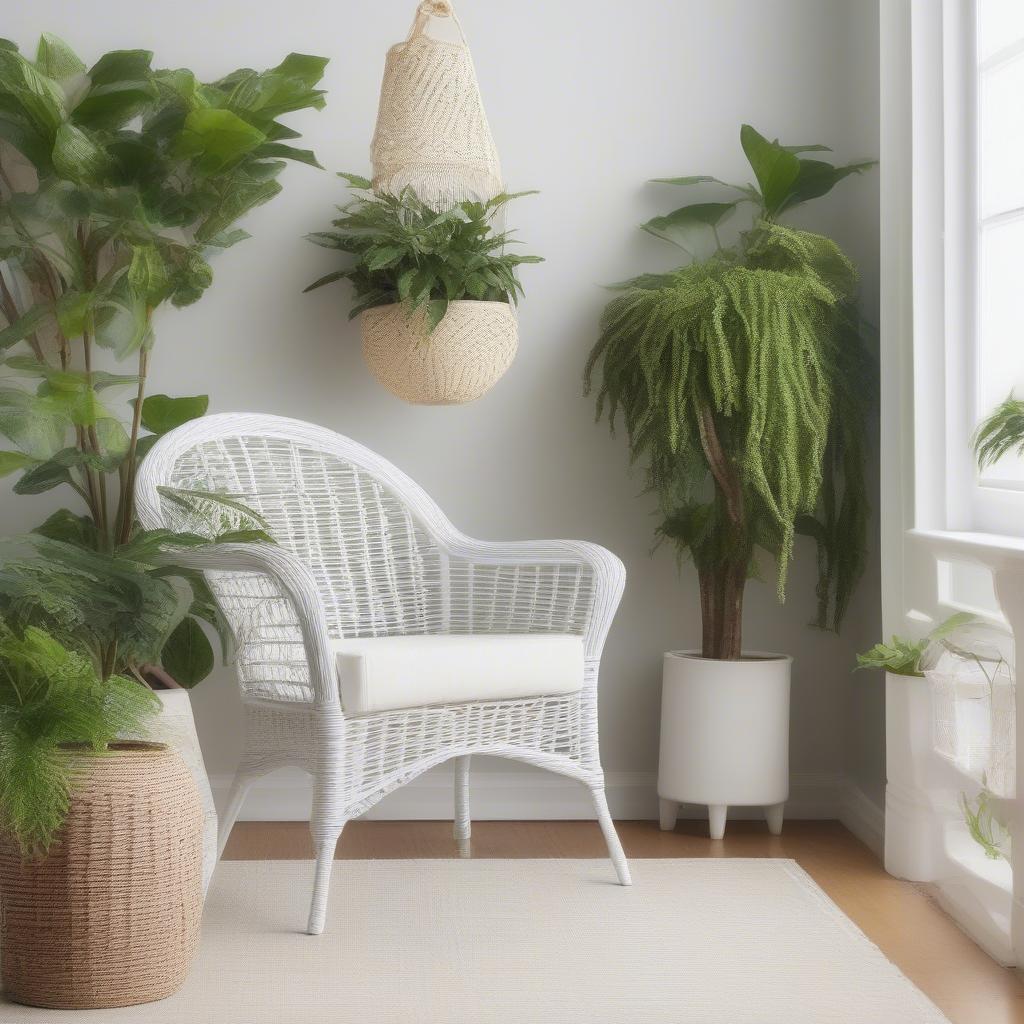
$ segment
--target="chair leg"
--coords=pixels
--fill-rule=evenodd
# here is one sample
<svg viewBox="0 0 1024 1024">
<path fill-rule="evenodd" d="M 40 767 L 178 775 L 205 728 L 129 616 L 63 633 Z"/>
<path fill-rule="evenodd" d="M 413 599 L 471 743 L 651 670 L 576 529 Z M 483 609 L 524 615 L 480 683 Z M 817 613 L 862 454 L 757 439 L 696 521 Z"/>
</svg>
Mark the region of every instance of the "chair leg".
<svg viewBox="0 0 1024 1024">
<path fill-rule="evenodd" d="M 469 800 L 470 755 L 464 755 L 455 759 L 454 801 L 455 805 L 453 832 L 457 844 L 460 857 L 467 858 L 471 856 L 471 824 Z"/>
<path fill-rule="evenodd" d="M 603 786 L 592 786 L 591 793 L 598 820 L 608 848 L 609 855 L 617 874 L 619 883 L 624 886 L 632 885 L 628 864 L 608 808 L 605 792 Z"/>
<path fill-rule="evenodd" d="M 319 935 L 324 931 L 329 893 L 329 886 L 336 846 L 344 826 L 343 822 L 333 828 L 322 830 L 314 829 L 314 840 L 316 860 L 313 889 L 307 928 L 307 935 Z"/>
<path fill-rule="evenodd" d="M 232 829 L 237 819 L 249 789 L 256 780 L 257 776 L 239 769 L 235 775 L 229 792 L 225 809 L 218 822 L 218 861 L 222 856 Z"/>
</svg>

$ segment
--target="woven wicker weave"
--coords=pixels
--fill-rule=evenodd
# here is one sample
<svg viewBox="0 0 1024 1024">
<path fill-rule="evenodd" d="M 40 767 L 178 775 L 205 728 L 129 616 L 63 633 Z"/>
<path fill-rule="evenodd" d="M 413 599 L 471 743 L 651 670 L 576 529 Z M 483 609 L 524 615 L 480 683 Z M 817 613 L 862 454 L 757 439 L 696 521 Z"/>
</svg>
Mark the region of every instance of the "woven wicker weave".
<svg viewBox="0 0 1024 1024">
<path fill-rule="evenodd" d="M 72 760 L 75 782 L 69 816 L 58 841 L 45 858 L 27 862 L 9 837 L 0 838 L 0 933 L 4 994 L 15 1001 L 43 1007 L 88 1009 L 131 1005 L 164 998 L 178 989 L 186 977 L 198 943 L 202 903 L 202 806 L 189 769 L 176 753 L 158 744 L 122 743 L 106 754 L 65 753 Z"/>
<path fill-rule="evenodd" d="M 448 0 L 429 0 L 420 4 L 408 38 L 388 51 L 382 84 L 376 129 L 372 144 L 373 186 L 376 190 L 396 194 L 409 185 L 424 202 L 437 209 L 448 209 L 464 199 L 485 200 L 503 191 L 499 161 L 482 102 L 473 63 L 461 26 Z M 461 34 L 461 43 L 432 38 L 425 31 L 431 17 L 452 17 Z"/>
<path fill-rule="evenodd" d="M 515 310 L 506 302 L 460 300 L 450 303 L 445 317 L 428 336 L 423 312 L 408 313 L 402 304 L 375 307 L 363 312 L 360 317 L 364 358 L 374 378 L 389 392 L 412 404 L 439 405 L 466 403 L 481 397 L 501 378 L 513 361 L 519 343 Z"/>
<path fill-rule="evenodd" d="M 300 421 L 255 414 L 220 414 L 189 422 L 160 438 L 141 465 L 136 488 L 138 515 L 145 526 L 209 532 L 212 524 L 162 496 L 161 486 L 229 492 L 264 517 L 276 544 L 219 543 L 176 552 L 175 561 L 203 571 L 238 640 L 237 668 L 245 713 L 245 748 L 220 824 L 221 850 L 252 784 L 267 773 L 289 765 L 304 769 L 314 777 L 311 827 L 317 858 L 307 930 L 315 935 L 323 930 L 335 845 L 345 825 L 394 790 L 443 761 L 456 760 L 454 833 L 461 852 L 468 853 L 470 840 L 469 767 L 472 753 L 510 757 L 571 777 L 587 787 L 620 883 L 629 884 L 629 870 L 608 809 L 598 749 L 597 692 L 601 653 L 626 580 L 622 564 L 612 553 L 594 544 L 570 540 L 494 543 L 474 540 L 457 531 L 427 494 L 396 467 L 348 438 Z M 340 705 L 331 640 L 339 637 L 556 632 L 582 637 L 586 659 L 581 692 L 516 700 L 482 700 L 347 717 Z"/>
</svg>

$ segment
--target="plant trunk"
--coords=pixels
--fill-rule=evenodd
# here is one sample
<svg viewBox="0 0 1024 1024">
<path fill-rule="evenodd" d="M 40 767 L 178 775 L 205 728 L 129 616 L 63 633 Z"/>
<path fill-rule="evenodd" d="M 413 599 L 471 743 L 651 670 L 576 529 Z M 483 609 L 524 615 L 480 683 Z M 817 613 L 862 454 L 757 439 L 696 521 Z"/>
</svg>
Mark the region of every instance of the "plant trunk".
<svg viewBox="0 0 1024 1024">
<path fill-rule="evenodd" d="M 746 574 L 746 563 L 734 562 L 699 571 L 702 623 L 702 657 L 719 660 L 739 660 L 742 650 L 742 613 Z"/>
<path fill-rule="evenodd" d="M 713 556 L 699 573 L 703 627 L 702 632 L 702 657 L 720 660 L 739 660 L 742 648 L 742 606 L 749 559 L 745 522 L 743 487 L 735 466 L 723 447 L 718 424 L 710 407 L 705 406 L 700 410 L 699 425 L 702 448 L 717 489 L 716 502 L 718 513 L 717 530 L 724 532 L 729 541 L 721 548 L 733 557 L 722 560 Z"/>
</svg>

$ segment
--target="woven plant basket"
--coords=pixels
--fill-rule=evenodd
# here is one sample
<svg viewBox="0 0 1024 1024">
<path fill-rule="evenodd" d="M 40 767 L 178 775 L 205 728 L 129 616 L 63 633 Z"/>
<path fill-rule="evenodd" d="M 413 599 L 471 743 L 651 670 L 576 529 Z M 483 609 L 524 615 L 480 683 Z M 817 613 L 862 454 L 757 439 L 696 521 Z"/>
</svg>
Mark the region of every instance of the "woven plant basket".
<svg viewBox="0 0 1024 1024">
<path fill-rule="evenodd" d="M 403 304 L 394 304 L 370 308 L 360 315 L 364 358 L 374 378 L 389 392 L 409 403 L 427 405 L 461 404 L 475 400 L 490 390 L 510 366 L 517 350 L 518 332 L 515 311 L 507 302 L 459 300 L 450 303 L 445 317 L 428 336 L 423 309 L 411 314 Z"/>
<path fill-rule="evenodd" d="M 72 759 L 75 782 L 68 819 L 59 837 L 44 859 L 25 860 L 10 836 L 0 836 L 0 964 L 6 996 L 18 1002 L 49 1008 L 95 1009 L 137 1004 L 168 997 L 183 983 L 197 948 L 202 905 L 202 805 L 189 769 L 178 755 L 160 744 L 114 743 L 105 755 L 71 751 L 62 755 Z"/>
<path fill-rule="evenodd" d="M 424 204 L 444 211 L 464 200 L 484 201 L 504 191 L 499 161 L 482 102 L 473 63 L 462 29 L 449 0 L 429 0 L 420 4 L 408 38 L 388 51 L 382 83 L 376 128 L 371 146 L 374 190 L 396 195 L 410 185 Z M 450 42 L 431 37 L 425 31 L 431 17 L 452 17 L 462 41 Z"/>
</svg>

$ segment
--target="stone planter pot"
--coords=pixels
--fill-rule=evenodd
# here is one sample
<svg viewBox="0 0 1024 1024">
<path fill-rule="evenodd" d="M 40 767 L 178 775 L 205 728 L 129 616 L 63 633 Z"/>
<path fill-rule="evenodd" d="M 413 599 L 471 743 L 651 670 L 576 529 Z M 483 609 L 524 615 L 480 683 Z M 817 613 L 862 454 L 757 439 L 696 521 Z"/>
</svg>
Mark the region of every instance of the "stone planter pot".
<svg viewBox="0 0 1024 1024">
<path fill-rule="evenodd" d="M 101 754 L 71 749 L 61 754 L 71 759 L 75 781 L 67 821 L 45 857 L 26 860 L 10 836 L 0 837 L 0 964 L 5 995 L 18 1002 L 49 1008 L 94 1009 L 138 1004 L 167 997 L 182 985 L 197 949 L 202 905 L 202 808 L 190 771 L 176 753 L 161 744 L 120 741 Z"/>
<path fill-rule="evenodd" d="M 427 405 L 461 404 L 473 401 L 489 391 L 508 369 L 514 359 L 518 342 L 517 320 L 513 307 L 503 302 L 460 300 L 451 303 L 443 320 L 428 335 L 423 309 L 410 315 L 403 304 L 394 304 L 371 308 L 360 314 L 363 355 L 371 374 L 385 389 L 406 402 Z"/>
<path fill-rule="evenodd" d="M 658 789 L 662 830 L 674 829 L 680 802 L 708 805 L 711 838 L 723 838 L 728 806 L 763 806 L 771 833 L 781 833 L 784 807 L 789 793 L 789 696 L 792 659 L 786 655 L 750 651 L 737 661 L 706 659 L 694 652 L 666 652 L 664 661 Z"/>
</svg>

